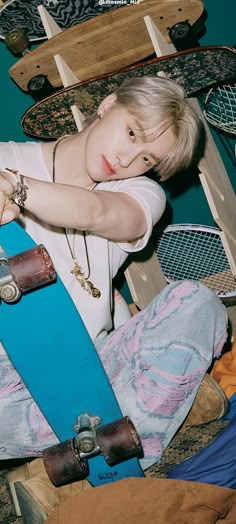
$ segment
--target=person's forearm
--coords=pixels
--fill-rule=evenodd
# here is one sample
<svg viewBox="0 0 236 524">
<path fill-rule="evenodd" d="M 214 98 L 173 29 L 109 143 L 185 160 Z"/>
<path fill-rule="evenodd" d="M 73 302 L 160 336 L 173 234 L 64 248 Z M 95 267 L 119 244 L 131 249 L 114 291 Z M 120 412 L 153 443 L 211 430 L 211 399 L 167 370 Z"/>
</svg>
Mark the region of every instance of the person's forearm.
<svg viewBox="0 0 236 524">
<path fill-rule="evenodd" d="M 27 187 L 27 198 L 25 202 L 25 209 L 33 213 L 38 218 L 46 222 L 51 225 L 65 227 L 70 227 L 82 230 L 93 230 L 100 219 L 101 207 L 99 199 L 96 194 L 86 189 L 75 186 L 71 186 L 60 184 L 53 184 L 49 182 L 44 182 L 26 177 L 24 177 L 24 182 Z"/>
<path fill-rule="evenodd" d="M 93 191 L 75 186 L 45 182 L 23 176 L 13 171 L 5 169 L 0 171 L 0 193 L 2 192 L 2 202 L 0 198 L 0 223 L 4 224 L 18 217 L 19 208 L 28 210 L 42 221 L 54 226 L 74 228 L 83 231 L 90 231 L 102 237 L 118 242 L 134 242 L 145 234 L 147 227 L 146 216 L 141 204 L 132 196 L 125 192 L 102 191 Z"/>
</svg>

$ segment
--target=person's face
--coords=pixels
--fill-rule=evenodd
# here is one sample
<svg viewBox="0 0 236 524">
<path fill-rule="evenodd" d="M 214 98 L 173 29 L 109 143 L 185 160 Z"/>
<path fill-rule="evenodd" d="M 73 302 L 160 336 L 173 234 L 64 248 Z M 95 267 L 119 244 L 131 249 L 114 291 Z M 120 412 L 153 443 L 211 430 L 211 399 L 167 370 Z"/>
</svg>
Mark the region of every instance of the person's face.
<svg viewBox="0 0 236 524">
<path fill-rule="evenodd" d="M 144 142 L 139 136 L 137 132 L 137 123 L 134 118 L 126 109 L 121 107 L 116 104 L 116 95 L 112 94 L 107 97 L 99 107 L 98 112 L 99 118 L 87 130 L 85 157 L 85 167 L 90 178 L 95 181 L 105 181 L 135 177 L 140 175 L 148 171 L 161 160 L 165 158 L 168 153 L 175 143 L 175 138 L 171 128 L 168 129 L 155 140 L 151 142 Z"/>
</svg>

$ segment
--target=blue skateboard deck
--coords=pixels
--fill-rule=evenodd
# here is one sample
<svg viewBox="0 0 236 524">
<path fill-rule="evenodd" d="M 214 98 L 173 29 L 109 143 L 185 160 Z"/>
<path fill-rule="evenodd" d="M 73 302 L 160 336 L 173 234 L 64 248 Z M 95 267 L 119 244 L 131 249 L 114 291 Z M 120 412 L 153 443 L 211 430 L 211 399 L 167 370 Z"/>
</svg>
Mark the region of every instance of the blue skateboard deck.
<svg viewBox="0 0 236 524">
<path fill-rule="evenodd" d="M 104 425 L 114 421 L 122 416 L 120 409 L 107 377 L 91 340 L 75 306 L 60 279 L 57 276 L 57 282 L 22 295 L 21 299 L 16 303 L 8 304 L 2 301 L 0 305 L 0 331 L 1 341 L 9 357 L 46 418 L 61 442 L 74 438 L 73 427 L 79 414 L 86 412 L 100 416 Z M 143 475 L 138 459 L 133 458 L 118 465 L 110 467 L 102 456 L 97 456 L 88 461 L 90 473 L 88 480 L 95 486 L 132 476 L 139 477 Z M 13 256 L 34 247 L 35 243 L 17 223 L 13 223 L 0 227 L 0 246 L 7 252 L 8 256 Z"/>
</svg>

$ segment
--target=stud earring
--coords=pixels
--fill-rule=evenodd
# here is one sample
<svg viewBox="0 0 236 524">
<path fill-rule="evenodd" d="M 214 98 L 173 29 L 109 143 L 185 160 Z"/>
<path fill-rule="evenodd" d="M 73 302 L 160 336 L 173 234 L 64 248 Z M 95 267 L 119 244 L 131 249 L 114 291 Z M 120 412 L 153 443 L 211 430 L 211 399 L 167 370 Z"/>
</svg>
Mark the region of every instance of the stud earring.
<svg viewBox="0 0 236 524">
<path fill-rule="evenodd" d="M 98 118 L 101 119 L 101 114 L 98 114 Z"/>
</svg>

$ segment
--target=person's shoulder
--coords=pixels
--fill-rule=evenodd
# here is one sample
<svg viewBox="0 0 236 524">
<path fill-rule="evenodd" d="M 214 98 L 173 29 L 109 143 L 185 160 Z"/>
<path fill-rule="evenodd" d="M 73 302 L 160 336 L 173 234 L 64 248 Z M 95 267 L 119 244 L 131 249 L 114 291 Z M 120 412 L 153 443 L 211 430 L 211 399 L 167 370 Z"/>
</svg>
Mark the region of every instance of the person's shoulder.
<svg viewBox="0 0 236 524">
<path fill-rule="evenodd" d="M 134 194 L 142 198 L 142 199 L 146 199 L 154 201 L 158 200 L 158 201 L 162 200 L 164 203 L 166 200 L 166 196 L 164 191 L 158 181 L 154 179 L 147 176 L 140 176 L 138 177 L 132 178 L 121 181 L 125 183 L 121 187 L 120 185 L 119 191 L 129 191 Z"/>
<path fill-rule="evenodd" d="M 163 190 L 158 182 L 159 181 L 147 176 L 142 175 L 144 176 L 140 176 L 124 180 L 122 181 L 130 183 L 132 187 L 152 188 L 152 190 L 157 191 L 158 191 L 160 188 L 162 192 Z"/>
<path fill-rule="evenodd" d="M 147 190 L 152 191 L 157 194 L 165 194 L 164 191 L 158 182 L 158 181 L 152 179 L 147 176 L 138 176 L 138 177 L 123 179 L 100 183 L 97 188 L 101 190 L 114 191 L 119 191 L 131 189 L 132 190 Z"/>
</svg>

